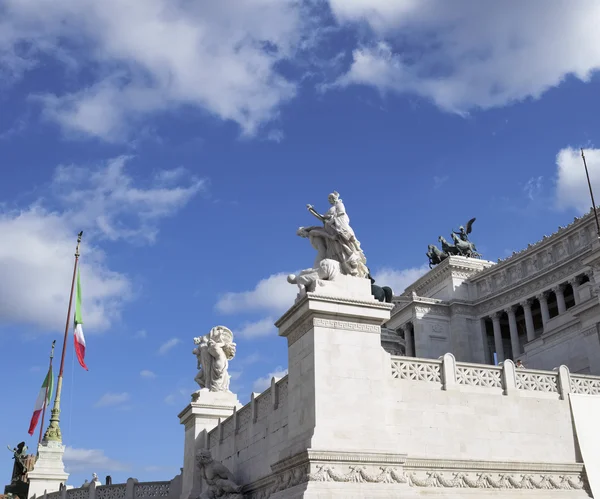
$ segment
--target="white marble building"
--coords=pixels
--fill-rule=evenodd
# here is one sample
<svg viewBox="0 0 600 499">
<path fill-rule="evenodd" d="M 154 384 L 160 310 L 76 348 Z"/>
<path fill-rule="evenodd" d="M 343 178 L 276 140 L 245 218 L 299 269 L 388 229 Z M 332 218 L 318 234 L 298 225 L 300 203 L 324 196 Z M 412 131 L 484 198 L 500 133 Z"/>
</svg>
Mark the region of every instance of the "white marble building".
<svg viewBox="0 0 600 499">
<path fill-rule="evenodd" d="M 458 360 L 490 364 L 508 359 L 521 359 L 528 368 L 551 370 L 562 364 L 569 366 L 571 372 L 585 374 L 600 374 L 600 304 L 597 294 L 597 285 L 600 281 L 600 249 L 593 214 L 588 213 L 550 236 L 497 263 L 460 257 L 449 257 L 407 288 L 403 294 L 394 298 L 395 307 L 385 329 L 384 346 L 411 356 L 437 358 L 447 352 L 452 352 Z M 396 345 L 392 346 L 395 333 Z"/>
</svg>

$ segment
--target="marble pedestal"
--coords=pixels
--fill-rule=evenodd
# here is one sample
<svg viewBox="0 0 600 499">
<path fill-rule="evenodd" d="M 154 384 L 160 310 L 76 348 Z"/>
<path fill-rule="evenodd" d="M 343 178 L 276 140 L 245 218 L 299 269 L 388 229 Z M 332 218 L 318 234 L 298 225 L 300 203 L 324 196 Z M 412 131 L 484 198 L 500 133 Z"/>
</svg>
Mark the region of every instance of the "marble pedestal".
<svg viewBox="0 0 600 499">
<path fill-rule="evenodd" d="M 205 388 L 196 392 L 192 396 L 193 401 L 178 415 L 181 424 L 185 426 L 184 455 L 184 465 L 182 473 L 182 490 L 180 499 L 192 499 L 198 496 L 201 489 L 201 484 L 195 466 L 195 457 L 197 450 L 205 446 L 206 433 L 215 427 L 222 420 L 232 415 L 235 409 L 241 408 L 241 404 L 233 392 L 211 392 Z"/>
<path fill-rule="evenodd" d="M 61 483 L 65 485 L 69 474 L 65 472 L 63 458 L 65 447 L 62 443 L 51 441 L 49 442 L 43 442 L 38 445 L 38 457 L 34 466 L 33 470 L 28 473 L 29 485 L 28 499 L 41 497 L 45 493 L 50 493 L 58 491 Z"/>
</svg>

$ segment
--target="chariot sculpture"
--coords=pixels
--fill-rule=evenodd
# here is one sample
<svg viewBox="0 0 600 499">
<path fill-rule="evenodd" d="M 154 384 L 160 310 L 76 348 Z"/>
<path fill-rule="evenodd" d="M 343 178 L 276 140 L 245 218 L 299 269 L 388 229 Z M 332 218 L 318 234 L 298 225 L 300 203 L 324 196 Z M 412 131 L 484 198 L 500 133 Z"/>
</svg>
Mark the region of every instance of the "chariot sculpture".
<svg viewBox="0 0 600 499">
<path fill-rule="evenodd" d="M 446 240 L 443 236 L 439 236 L 438 240 L 442 246 L 440 250 L 436 245 L 430 244 L 426 255 L 429 260 L 429 267 L 432 268 L 440 263 L 450 256 L 462 256 L 472 258 L 481 258 L 481 255 L 478 253 L 474 243 L 470 241 L 468 236 L 472 231 L 473 224 L 477 218 L 472 218 L 467 222 L 466 226 L 460 226 L 458 231 L 452 230 L 451 237 L 452 243 Z"/>
</svg>

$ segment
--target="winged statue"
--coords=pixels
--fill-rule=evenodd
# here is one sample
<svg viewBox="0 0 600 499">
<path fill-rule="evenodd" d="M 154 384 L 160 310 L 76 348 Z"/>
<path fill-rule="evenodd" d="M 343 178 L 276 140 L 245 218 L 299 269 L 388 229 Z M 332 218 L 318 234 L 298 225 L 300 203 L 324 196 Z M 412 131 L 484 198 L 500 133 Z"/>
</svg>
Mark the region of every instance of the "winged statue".
<svg viewBox="0 0 600 499">
<path fill-rule="evenodd" d="M 452 230 L 452 242 L 447 241 L 443 236 L 439 236 L 438 240 L 441 244 L 441 250 L 434 245 L 429 245 L 427 255 L 429 259 L 429 264 L 430 268 L 440 263 L 451 255 L 453 255 L 476 258 L 481 258 L 481 255 L 478 253 L 474 243 L 470 241 L 468 236 L 472 231 L 473 224 L 477 218 L 472 218 L 464 225 L 459 227 L 458 231 Z"/>
<path fill-rule="evenodd" d="M 460 226 L 458 231 L 454 231 L 453 229 L 452 233 L 457 235 L 459 239 L 465 242 L 469 242 L 468 234 L 472 233 L 472 228 L 473 224 L 476 220 L 476 218 L 473 218 L 468 221 L 466 225 L 466 230 L 464 226 Z"/>
</svg>

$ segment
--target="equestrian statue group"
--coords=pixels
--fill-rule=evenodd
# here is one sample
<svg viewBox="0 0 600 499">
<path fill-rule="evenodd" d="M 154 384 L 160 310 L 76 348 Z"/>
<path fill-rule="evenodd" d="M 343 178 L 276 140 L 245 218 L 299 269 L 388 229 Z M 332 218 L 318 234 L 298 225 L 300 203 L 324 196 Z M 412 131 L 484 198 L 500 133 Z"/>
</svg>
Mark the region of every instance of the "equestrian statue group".
<svg viewBox="0 0 600 499">
<path fill-rule="evenodd" d="M 443 236 L 439 236 L 438 240 L 441 244 L 441 251 L 436 245 L 430 244 L 426 254 L 429 259 L 429 267 L 431 268 L 435 265 L 439 264 L 449 256 L 460 256 L 476 258 L 481 258 L 481 256 L 477 251 L 474 243 L 470 241 L 468 236 L 472 230 L 472 226 L 477 218 L 472 218 L 467 222 L 466 227 L 460 226 L 458 231 L 452 231 L 451 236 L 453 244 L 447 241 Z"/>
</svg>

